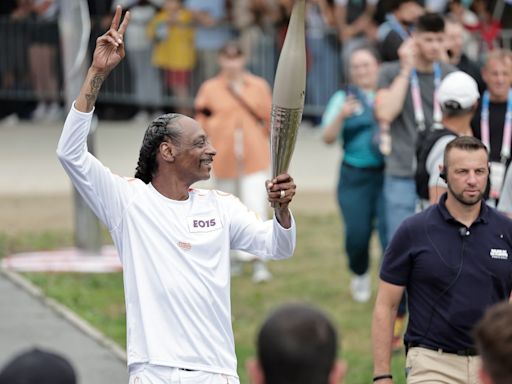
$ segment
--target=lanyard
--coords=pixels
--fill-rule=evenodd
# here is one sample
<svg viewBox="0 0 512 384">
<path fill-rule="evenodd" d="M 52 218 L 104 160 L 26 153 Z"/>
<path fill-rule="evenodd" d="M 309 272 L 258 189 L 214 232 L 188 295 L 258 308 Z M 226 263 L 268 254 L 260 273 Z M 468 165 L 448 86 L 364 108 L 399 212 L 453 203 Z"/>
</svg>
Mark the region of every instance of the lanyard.
<svg viewBox="0 0 512 384">
<path fill-rule="evenodd" d="M 512 133 L 512 89 L 509 89 L 507 101 L 507 108 L 505 116 L 504 132 L 503 135 L 501 151 L 501 161 L 505 163 L 510 158 L 511 152 L 510 146 Z M 489 116 L 489 109 L 490 99 L 489 92 L 485 91 L 482 98 L 481 117 L 481 135 L 482 141 L 489 151 L 490 153 L 490 139 Z"/>
<path fill-rule="evenodd" d="M 411 72 L 411 91 L 414 111 L 414 115 L 418 130 L 423 131 L 425 130 L 425 118 L 419 83 L 419 79 L 416 70 L 413 68 Z M 438 99 L 438 92 L 441 81 L 441 68 L 438 62 L 433 63 L 434 81 L 433 108 L 433 128 L 441 128 L 442 114 Z"/>
</svg>

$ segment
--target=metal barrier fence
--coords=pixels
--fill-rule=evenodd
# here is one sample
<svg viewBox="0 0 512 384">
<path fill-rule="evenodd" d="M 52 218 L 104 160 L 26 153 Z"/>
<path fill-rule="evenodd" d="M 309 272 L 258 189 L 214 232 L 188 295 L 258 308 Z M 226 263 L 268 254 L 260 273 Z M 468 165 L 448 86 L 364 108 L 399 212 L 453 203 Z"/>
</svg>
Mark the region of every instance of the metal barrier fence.
<svg viewBox="0 0 512 384">
<path fill-rule="evenodd" d="M 0 17 L 0 47 L 2 51 L 0 58 L 0 96 L 1 100 L 24 101 L 62 101 L 64 75 L 62 70 L 58 23 L 42 23 L 27 19 L 15 20 L 8 17 Z M 109 77 L 102 87 L 98 103 L 139 105 L 143 107 L 165 108 L 170 107 L 192 107 L 195 94 L 205 77 L 204 71 L 205 65 L 199 58 L 193 71 L 186 92 L 180 95 L 170 87 L 166 87 L 163 71 L 153 68 L 148 56 L 146 67 L 148 73 L 156 70 L 158 79 L 158 97 L 142 97 L 136 94 L 136 81 L 133 60 L 128 60 L 131 52 L 127 49 L 127 57 Z M 332 36 L 313 39 L 308 42 L 308 80 L 306 96 L 305 114 L 318 117 L 322 112 L 329 97 L 339 88 L 341 68 L 340 47 L 336 37 Z M 255 74 L 263 77 L 272 85 L 278 58 L 278 47 L 275 30 L 261 31 L 248 60 L 248 68 Z M 92 54 L 96 38 L 103 32 L 93 20 L 88 57 Z"/>
<path fill-rule="evenodd" d="M 65 77 L 62 70 L 60 48 L 59 30 L 57 22 L 38 22 L 28 19 L 17 20 L 6 17 L 0 17 L 0 48 L 3 52 L 0 56 L 0 99 L 12 101 L 50 102 L 63 100 L 63 82 Z M 142 72 L 137 69 L 134 61 L 135 53 L 127 49 L 127 57 L 109 77 L 103 86 L 98 100 L 99 104 L 122 104 L 159 109 L 169 109 L 183 107 L 192 108 L 195 94 L 206 77 L 205 68 L 210 67 L 215 57 L 208 62 L 201 62 L 199 57 L 185 90 L 178 91 L 171 86 L 165 86 L 166 82 L 163 72 L 151 66 L 150 52 L 146 57 Z M 342 78 L 341 47 L 334 33 L 324 36 L 308 37 L 308 66 L 305 114 L 311 116 L 320 116 L 330 96 L 340 87 Z M 260 31 L 248 60 L 248 66 L 251 71 L 273 84 L 274 76 L 278 58 L 277 34 L 275 30 Z M 156 72 L 156 88 L 146 94 L 140 94 L 140 83 L 144 84 L 152 71 Z M 96 38 L 103 32 L 99 22 L 92 21 L 92 29 L 88 56 L 92 54 Z M 503 48 L 512 49 L 512 29 L 504 29 L 501 37 Z M 233 37 L 237 33 L 233 29 Z"/>
</svg>

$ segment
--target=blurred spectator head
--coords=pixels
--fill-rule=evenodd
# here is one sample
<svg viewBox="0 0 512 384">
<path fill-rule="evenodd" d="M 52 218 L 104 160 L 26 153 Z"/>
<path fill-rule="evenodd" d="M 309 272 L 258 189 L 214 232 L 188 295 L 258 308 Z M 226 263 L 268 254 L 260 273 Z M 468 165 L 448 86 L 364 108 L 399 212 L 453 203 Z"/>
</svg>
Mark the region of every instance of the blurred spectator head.
<svg viewBox="0 0 512 384">
<path fill-rule="evenodd" d="M 450 0 L 448 1 L 447 2 L 447 11 L 455 16 L 459 16 L 466 10 L 470 7 L 473 1 L 474 0 Z"/>
<path fill-rule="evenodd" d="M 59 355 L 46 351 L 38 349 L 33 349 L 17 356 L 6 365 L 0 373 L 0 384 L 76 384 L 76 379 L 74 369 L 66 359 Z"/>
<path fill-rule="evenodd" d="M 164 3 L 164 9 L 168 12 L 174 12 L 178 11 L 181 7 L 183 2 L 183 0 L 165 0 Z"/>
<path fill-rule="evenodd" d="M 350 74 L 351 82 L 361 88 L 366 89 L 376 89 L 377 85 L 380 58 L 375 48 L 369 45 L 364 45 L 357 48 L 351 53 L 350 60 Z"/>
<path fill-rule="evenodd" d="M 471 4 L 471 10 L 472 10 L 481 18 L 485 21 L 490 21 L 488 20 L 492 18 L 492 14 L 494 3 L 493 5 L 494 2 L 486 0 L 473 0 Z"/>
<path fill-rule="evenodd" d="M 443 80 L 440 85 L 438 93 L 439 102 L 444 116 L 451 117 L 473 114 L 478 105 L 478 100 L 480 96 L 477 83 L 471 76 L 464 72 L 460 71 L 456 71 L 447 75 Z"/>
<path fill-rule="evenodd" d="M 494 50 L 489 53 L 482 69 L 482 77 L 487 86 L 487 88 L 490 94 L 491 98 L 502 100 L 507 100 L 508 93 L 512 80 L 512 76 L 510 60 L 510 56 L 508 52 L 503 50 Z"/>
<path fill-rule="evenodd" d="M 238 74 L 244 71 L 246 62 L 246 56 L 241 45 L 238 41 L 232 40 L 225 43 L 219 52 L 219 63 L 222 73 L 229 76 Z"/>
<path fill-rule="evenodd" d="M 440 59 L 445 50 L 444 41 L 444 35 L 445 23 L 443 18 L 440 14 L 432 12 L 427 12 L 419 17 L 415 23 L 413 35 L 415 41 L 419 56 L 424 60 L 432 62 Z"/>
<path fill-rule="evenodd" d="M 458 63 L 463 52 L 464 46 L 464 27 L 458 20 L 453 17 L 447 16 L 445 19 L 445 45 L 450 61 L 454 65 Z"/>
<path fill-rule="evenodd" d="M 440 33 L 444 33 L 445 24 L 444 20 L 441 14 L 433 12 L 426 12 L 418 18 L 415 24 L 415 32 L 422 33 L 420 32 Z"/>
<path fill-rule="evenodd" d="M 412 26 L 416 22 L 417 18 L 425 12 L 423 7 L 419 0 L 391 0 L 389 3 L 389 11 L 393 13 L 398 20 L 398 21 L 407 26 Z"/>
<path fill-rule="evenodd" d="M 474 332 L 477 348 L 481 356 L 482 364 L 480 371 L 480 378 L 483 384 L 507 384 L 512 382 L 512 305 L 508 303 L 500 303 L 490 308 L 486 313 L 483 318 L 476 326 Z"/>
<path fill-rule="evenodd" d="M 267 318 L 261 328 L 257 339 L 258 361 L 252 361 L 248 363 L 249 373 L 254 384 L 280 384 L 284 383 L 305 384 L 330 384 L 339 383 L 342 379 L 346 369 L 344 363 L 336 361 L 337 347 L 337 336 L 334 326 L 324 313 L 313 307 L 297 304 L 281 306 Z"/>
</svg>

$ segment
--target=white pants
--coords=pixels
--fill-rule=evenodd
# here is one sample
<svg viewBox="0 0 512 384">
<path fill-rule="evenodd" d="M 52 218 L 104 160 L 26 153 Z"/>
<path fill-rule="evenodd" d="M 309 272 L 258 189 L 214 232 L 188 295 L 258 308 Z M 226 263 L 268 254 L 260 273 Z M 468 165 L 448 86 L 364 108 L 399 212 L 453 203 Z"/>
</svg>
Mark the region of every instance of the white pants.
<svg viewBox="0 0 512 384">
<path fill-rule="evenodd" d="M 189 371 L 177 368 L 145 364 L 140 365 L 130 373 L 129 384 L 240 384 L 239 380 L 237 377 L 220 374 L 201 371 Z"/>
<path fill-rule="evenodd" d="M 242 202 L 251 210 L 255 212 L 264 220 L 268 220 L 268 215 L 267 211 L 269 206 L 267 199 L 267 194 L 265 186 L 265 182 L 269 177 L 268 172 L 264 171 L 261 171 L 242 176 L 236 179 L 215 179 L 215 188 L 221 191 L 229 193 L 239 197 Z"/>
<path fill-rule="evenodd" d="M 215 185 L 216 189 L 238 196 L 243 203 L 251 210 L 255 212 L 262 220 L 268 220 L 268 212 L 267 212 L 269 205 L 267 199 L 267 194 L 265 186 L 265 182 L 269 176 L 266 171 L 262 171 L 243 176 L 237 179 L 215 179 Z M 252 260 L 256 257 L 245 252 L 237 251 L 235 257 L 241 260 Z"/>
<path fill-rule="evenodd" d="M 236 196 L 244 203 L 246 207 L 253 211 L 263 220 L 268 220 L 268 215 L 267 210 L 269 206 L 267 199 L 267 190 L 265 187 L 265 182 L 269 177 L 268 172 L 264 171 L 261 171 L 242 176 L 236 179 L 215 179 L 215 187 L 220 191 L 226 192 Z M 257 257 L 246 252 L 240 251 L 236 251 L 232 254 L 232 258 L 244 261 L 249 261 L 257 259 Z"/>
</svg>

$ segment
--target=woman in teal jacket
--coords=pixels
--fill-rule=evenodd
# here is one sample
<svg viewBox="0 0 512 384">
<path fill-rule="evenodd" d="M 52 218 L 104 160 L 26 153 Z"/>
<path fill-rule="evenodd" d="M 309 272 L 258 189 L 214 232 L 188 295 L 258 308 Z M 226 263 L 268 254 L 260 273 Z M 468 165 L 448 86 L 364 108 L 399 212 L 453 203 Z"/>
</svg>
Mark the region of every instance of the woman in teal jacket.
<svg viewBox="0 0 512 384">
<path fill-rule="evenodd" d="M 374 117 L 373 109 L 379 69 L 379 63 L 376 52 L 370 47 L 361 47 L 353 51 L 350 61 L 350 72 L 351 84 L 344 89 L 338 91 L 330 98 L 322 119 L 323 139 L 327 145 L 339 141 L 343 150 L 343 159 L 340 170 L 337 192 L 338 200 L 344 223 L 346 252 L 348 256 L 349 267 L 353 275 L 350 285 L 351 295 L 356 302 L 367 302 L 371 296 L 371 282 L 369 272 L 369 244 L 373 228 L 377 226 L 383 250 L 386 245 L 386 240 L 383 198 L 382 194 L 384 161 L 375 143 L 375 136 L 378 131 L 377 123 Z"/>
</svg>

